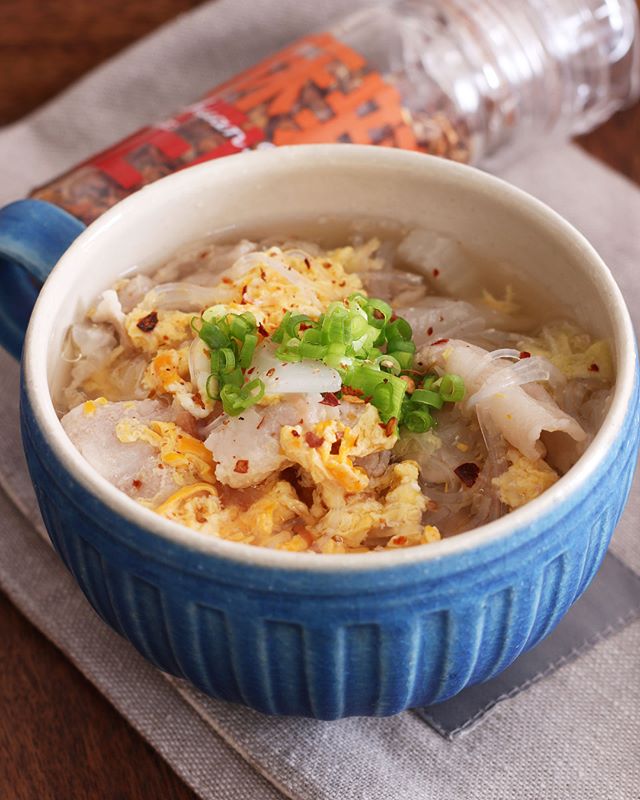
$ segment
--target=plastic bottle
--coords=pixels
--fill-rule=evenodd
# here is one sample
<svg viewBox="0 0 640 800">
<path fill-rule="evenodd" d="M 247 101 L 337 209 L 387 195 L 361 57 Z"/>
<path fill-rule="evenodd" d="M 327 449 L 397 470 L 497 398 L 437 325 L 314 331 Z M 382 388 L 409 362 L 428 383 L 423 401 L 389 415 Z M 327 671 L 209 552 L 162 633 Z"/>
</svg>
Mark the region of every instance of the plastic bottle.
<svg viewBox="0 0 640 800">
<path fill-rule="evenodd" d="M 58 204 L 87 223 L 123 197 L 147 183 L 190 164 L 257 147 L 314 142 L 358 142 L 416 149 L 464 162 L 487 166 L 534 149 L 543 142 L 588 131 L 640 96 L 640 38 L 636 0 L 394 0 L 351 13 L 328 31 L 307 36 L 211 91 L 205 98 L 162 122 L 143 129 L 34 192 L 33 196 Z"/>
</svg>

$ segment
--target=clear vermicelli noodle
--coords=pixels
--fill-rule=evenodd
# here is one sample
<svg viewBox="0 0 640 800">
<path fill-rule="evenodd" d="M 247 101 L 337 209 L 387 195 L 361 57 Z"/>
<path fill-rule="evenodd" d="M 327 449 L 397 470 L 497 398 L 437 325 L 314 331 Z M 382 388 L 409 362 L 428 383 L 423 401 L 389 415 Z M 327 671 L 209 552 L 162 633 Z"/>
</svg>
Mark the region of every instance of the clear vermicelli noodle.
<svg viewBox="0 0 640 800">
<path fill-rule="evenodd" d="M 465 270 L 468 255 L 427 232 L 411 231 L 401 241 L 346 234 L 340 247 L 284 238 L 223 244 L 204 242 L 173 256 L 151 273 L 125 277 L 99 296 L 83 318 L 70 327 L 61 361 L 69 372 L 58 404 L 65 431 L 89 463 L 117 488 L 158 514 L 208 536 L 277 549 L 318 554 L 376 552 L 430 543 L 485 524 L 538 497 L 572 467 L 594 436 L 608 407 L 614 375 L 608 343 L 585 332 L 565 313 L 543 320 L 520 304 L 518 288 L 482 285 L 483 269 Z"/>
</svg>

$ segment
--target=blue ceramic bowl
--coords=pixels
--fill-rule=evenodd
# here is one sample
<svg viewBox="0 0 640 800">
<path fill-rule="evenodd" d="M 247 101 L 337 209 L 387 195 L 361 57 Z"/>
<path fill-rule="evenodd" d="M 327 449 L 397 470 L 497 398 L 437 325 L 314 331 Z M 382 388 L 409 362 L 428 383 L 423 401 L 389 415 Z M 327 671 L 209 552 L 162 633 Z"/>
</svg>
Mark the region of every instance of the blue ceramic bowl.
<svg viewBox="0 0 640 800">
<path fill-rule="evenodd" d="M 548 634 L 594 577 L 626 500 L 637 456 L 639 422 L 638 375 L 634 335 L 623 300 L 607 268 L 582 236 L 546 207 L 516 189 L 469 168 L 415 154 L 384 149 L 323 145 L 241 155 L 193 168 L 162 180 L 119 204 L 84 232 L 62 257 L 42 290 L 31 319 L 23 357 L 22 425 L 25 450 L 44 519 L 55 548 L 100 616 L 160 669 L 187 679 L 210 695 L 270 713 L 333 719 L 353 715 L 387 715 L 449 698 L 465 687 L 492 677 Z M 613 400 L 600 432 L 578 463 L 542 497 L 492 524 L 441 542 L 391 553 L 323 557 L 273 551 L 204 537 L 143 509 L 96 474 L 69 442 L 57 418 L 51 396 L 62 376 L 59 355 L 66 328 L 98 293 L 129 268 L 156 263 L 183 244 L 237 224 L 242 230 L 295 229 L 328 213 L 340 217 L 369 216 L 425 225 L 465 241 L 485 260 L 506 260 L 548 291 L 569 300 L 578 315 L 614 342 L 617 379 Z M 80 227 L 51 206 L 26 202 L 0 213 L 0 249 L 43 277 L 52 231 L 65 230 L 69 242 Z M 3 311 L 7 346 L 19 347 L 19 305 L 29 302 L 30 289 L 15 282 Z M 30 215 L 20 232 L 16 222 Z"/>
</svg>

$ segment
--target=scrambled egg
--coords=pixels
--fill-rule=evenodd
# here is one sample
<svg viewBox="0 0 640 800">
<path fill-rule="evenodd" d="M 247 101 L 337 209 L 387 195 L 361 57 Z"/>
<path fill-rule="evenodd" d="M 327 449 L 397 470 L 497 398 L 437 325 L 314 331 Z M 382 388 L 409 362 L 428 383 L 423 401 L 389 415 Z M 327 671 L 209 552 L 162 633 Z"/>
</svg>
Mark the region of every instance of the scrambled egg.
<svg viewBox="0 0 640 800">
<path fill-rule="evenodd" d="M 102 396 L 92 400 L 88 400 L 83 403 L 83 414 L 86 416 L 93 416 L 99 406 L 107 405 L 108 401 L 106 397 Z"/>
<path fill-rule="evenodd" d="M 157 450 L 158 467 L 167 470 L 176 489 L 154 509 L 158 514 L 205 534 L 251 544 L 287 550 L 332 553 L 369 551 L 371 546 L 399 548 L 440 539 L 438 529 L 421 521 L 428 503 L 418 482 L 419 470 L 415 461 L 407 460 L 392 464 L 378 477 L 370 477 L 358 461 L 370 455 L 393 449 L 399 434 L 381 423 L 376 407 L 366 403 L 351 426 L 338 419 L 328 419 L 309 428 L 303 424 L 282 427 L 278 439 L 283 456 L 298 469 L 298 482 L 281 479 L 278 473 L 251 491 L 251 501 L 247 506 L 247 495 L 218 489 L 213 455 L 200 440 L 191 436 L 173 422 L 154 421 L 145 423 L 133 417 L 122 418 L 114 428 L 120 443 L 145 442 Z M 375 238 L 362 245 L 344 247 L 316 255 L 273 247 L 263 253 L 252 254 L 251 268 L 243 272 L 231 269 L 222 275 L 219 291 L 220 303 L 207 310 L 213 316 L 251 311 L 260 326 L 270 333 L 277 328 L 287 310 L 319 317 L 331 302 L 344 299 L 363 288 L 358 272 L 381 269 L 383 261 L 374 255 L 381 244 Z M 195 417 L 202 417 L 211 411 L 191 384 L 190 353 L 193 312 L 147 308 L 143 300 L 132 311 L 113 320 L 123 333 L 122 344 L 115 348 L 103 374 L 90 376 L 95 390 L 109 382 L 109 369 L 124 352 L 130 362 L 132 346 L 137 352 L 138 385 L 149 395 L 171 395 Z M 105 399 L 99 398 L 84 404 L 84 413 L 90 417 Z M 309 490 L 308 495 L 295 489 L 298 485 Z M 205 363 L 210 355 L 204 350 Z"/>
<path fill-rule="evenodd" d="M 204 387 L 198 388 L 194 387 L 190 379 L 189 358 L 189 346 L 178 349 L 163 349 L 148 363 L 142 378 L 142 386 L 149 392 L 149 396 L 166 394 L 174 396 L 182 408 L 198 419 L 206 418 L 213 410 L 213 402 L 206 396 Z M 208 369 L 208 355 L 205 359 Z M 206 387 L 206 376 L 203 381 Z"/>
<path fill-rule="evenodd" d="M 161 347 L 168 348 L 177 347 L 186 341 L 192 338 L 191 324 L 194 314 L 171 310 L 156 310 L 138 306 L 125 316 L 124 326 L 133 347 L 145 353 L 151 354 L 157 352 Z"/>
<path fill-rule="evenodd" d="M 377 409 L 373 405 L 368 405 L 352 429 L 339 420 L 326 420 L 315 425 L 311 431 L 302 432 L 302 426 L 283 426 L 280 432 L 280 448 L 287 459 L 303 468 L 310 476 L 315 486 L 322 486 L 327 483 L 334 483 L 347 492 L 361 492 L 369 485 L 369 478 L 364 470 L 353 463 L 353 459 L 392 448 L 398 439 L 396 431 L 388 433 L 385 426 L 381 424 Z"/>
<path fill-rule="evenodd" d="M 329 260 L 338 264 L 348 273 L 356 273 L 370 271 L 380 271 L 384 266 L 384 260 L 374 255 L 380 247 L 380 241 L 376 238 L 372 238 L 358 246 L 348 246 L 337 248 L 326 253 Z"/>
<path fill-rule="evenodd" d="M 558 474 L 541 458 L 533 461 L 525 457 L 518 451 L 512 448 L 508 452 L 507 456 L 510 466 L 503 474 L 492 480 L 492 484 L 498 489 L 500 500 L 511 509 L 518 508 L 539 496 L 544 491 L 554 484 L 559 478 Z"/>
<path fill-rule="evenodd" d="M 316 519 L 288 481 L 276 480 L 246 510 L 232 503 L 223 504 L 214 485 L 198 482 L 182 487 L 155 509 L 160 515 L 206 534 L 244 543 L 298 552 L 309 550 L 325 553 L 365 552 L 371 549 L 363 544 L 370 535 L 388 537 L 391 530 L 394 534 L 386 546 L 393 549 L 437 541 L 440 537 L 438 529 L 420 522 L 428 502 L 418 485 L 418 468 L 415 462 L 407 461 L 390 466 L 372 494 L 356 494 L 343 496 L 341 504 L 329 509 L 324 508 Z"/>
<path fill-rule="evenodd" d="M 304 503 L 299 500 L 292 486 L 286 481 L 277 481 L 245 510 L 234 504 L 223 506 L 215 486 L 201 482 L 180 489 L 154 510 L 160 515 L 204 533 L 221 537 L 229 540 L 264 546 L 274 545 L 274 537 L 283 543 L 291 539 L 291 533 L 285 529 L 286 524 L 294 519 L 308 517 L 308 511 Z"/>
<path fill-rule="evenodd" d="M 204 446 L 203 442 L 189 435 L 173 422 L 152 422 L 147 425 L 132 417 L 121 419 L 116 425 L 116 436 L 120 442 L 125 443 L 140 441 L 147 443 L 158 449 L 162 463 L 168 466 L 172 471 L 173 478 L 177 486 L 205 481 L 215 483 L 215 466 L 211 452 Z"/>
<path fill-rule="evenodd" d="M 376 485 L 373 493 L 349 495 L 344 496 L 324 513 L 322 517 L 310 528 L 317 538 L 316 546 L 322 552 L 357 552 L 369 536 L 388 537 L 391 530 L 394 534 L 386 545 L 395 548 L 434 541 L 440 538 L 439 531 L 433 526 L 422 524 L 422 516 L 427 507 L 428 500 L 424 495 L 418 482 L 419 468 L 414 461 L 404 461 L 390 466 Z"/>
<path fill-rule="evenodd" d="M 362 283 L 357 275 L 347 274 L 339 258 L 332 258 L 331 254 L 316 257 L 297 251 L 284 251 L 274 246 L 264 253 L 264 260 L 260 261 L 260 254 L 256 253 L 256 265 L 235 280 L 228 276 L 223 276 L 224 302 L 225 307 L 236 312 L 251 311 L 270 334 L 278 327 L 286 311 L 306 314 L 312 317 L 318 317 L 331 301 L 344 299 L 354 292 L 362 290 Z"/>
<path fill-rule="evenodd" d="M 184 347 L 178 350 L 174 349 L 161 350 L 149 363 L 143 377 L 143 387 L 148 390 L 160 394 L 167 393 L 174 394 L 184 387 L 189 380 L 188 348 Z"/>
<path fill-rule="evenodd" d="M 568 379 L 597 379 L 607 382 L 614 381 L 614 371 L 612 358 L 608 342 L 604 340 L 592 341 L 591 337 L 572 324 L 564 322 L 558 324 L 546 326 L 539 337 L 523 339 L 518 346 L 534 355 L 543 356 L 553 363 Z"/>
</svg>

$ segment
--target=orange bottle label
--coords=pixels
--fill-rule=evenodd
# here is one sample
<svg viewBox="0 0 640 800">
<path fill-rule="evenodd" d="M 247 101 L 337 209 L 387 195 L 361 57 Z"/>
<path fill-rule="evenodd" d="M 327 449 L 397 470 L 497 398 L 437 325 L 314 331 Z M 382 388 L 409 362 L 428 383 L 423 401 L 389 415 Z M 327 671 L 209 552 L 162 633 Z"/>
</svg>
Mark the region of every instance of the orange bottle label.
<svg viewBox="0 0 640 800">
<path fill-rule="evenodd" d="M 162 123 L 143 129 L 33 192 L 32 196 L 58 204 L 88 224 L 116 202 L 150 182 L 187 166 L 256 147 L 329 142 L 348 142 L 418 149 L 418 144 L 396 88 L 368 66 L 360 55 L 327 33 L 305 37 L 216 88 L 204 98 Z"/>
</svg>

